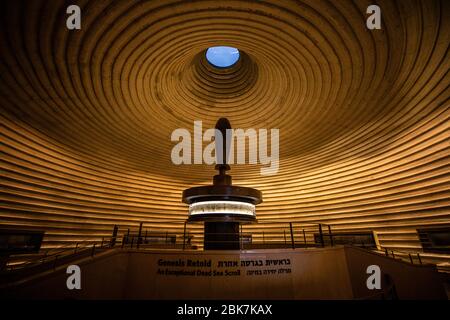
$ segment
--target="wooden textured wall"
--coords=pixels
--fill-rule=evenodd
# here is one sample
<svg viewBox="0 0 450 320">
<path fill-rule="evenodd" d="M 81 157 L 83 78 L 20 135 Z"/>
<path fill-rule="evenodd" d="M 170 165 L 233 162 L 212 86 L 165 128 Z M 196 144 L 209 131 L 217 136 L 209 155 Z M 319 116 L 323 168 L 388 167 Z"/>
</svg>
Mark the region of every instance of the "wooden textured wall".
<svg viewBox="0 0 450 320">
<path fill-rule="evenodd" d="M 257 207 L 257 219 L 331 224 L 334 230 L 375 230 L 382 246 L 400 250 L 421 251 L 416 227 L 450 224 L 449 97 L 450 1 L 375 1 L 382 11 L 382 30 L 367 30 L 366 9 L 373 1 L 113 1 L 74 1 L 82 10 L 81 30 L 67 30 L 66 25 L 68 1 L 8 1 L 0 3 L 0 56 L 1 164 L 0 225 L 46 229 L 45 247 L 86 239 L 95 239 L 110 234 L 113 224 L 136 227 L 141 221 L 154 228 L 178 231 L 187 215 L 187 207 L 181 203 L 181 190 L 195 185 L 210 184 L 214 166 L 198 165 L 174 165 L 171 161 L 171 132 L 177 128 L 188 128 L 192 133 L 194 120 L 202 120 L 204 129 L 211 128 L 219 117 L 226 116 L 235 128 L 278 128 L 280 132 L 280 168 L 277 174 L 268 177 L 260 174 L 261 165 L 234 165 L 231 172 L 236 184 L 258 188 L 264 193 L 264 203 Z M 213 45 L 232 45 L 242 52 L 241 61 L 231 69 L 217 71 L 205 61 L 204 50 Z M 439 257 L 448 262 L 450 255 Z"/>
</svg>

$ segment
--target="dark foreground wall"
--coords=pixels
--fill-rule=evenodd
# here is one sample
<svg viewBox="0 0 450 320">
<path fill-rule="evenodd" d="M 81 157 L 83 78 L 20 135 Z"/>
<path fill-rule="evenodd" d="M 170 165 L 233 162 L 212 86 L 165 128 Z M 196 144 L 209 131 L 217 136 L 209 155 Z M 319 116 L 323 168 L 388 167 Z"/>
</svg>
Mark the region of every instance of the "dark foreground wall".
<svg viewBox="0 0 450 320">
<path fill-rule="evenodd" d="M 441 277 L 433 267 L 415 266 L 357 249 L 344 247 L 322 249 L 272 250 L 206 252 L 114 250 L 93 258 L 86 259 L 77 263 L 81 269 L 81 290 L 68 290 L 66 284 L 68 275 L 65 268 L 3 292 L 8 297 L 24 298 L 93 299 L 336 299 L 373 298 L 390 297 L 394 294 L 401 299 L 446 299 Z M 366 283 L 369 276 L 366 272 L 368 265 L 377 265 L 381 268 L 382 289 L 368 290 Z"/>
</svg>

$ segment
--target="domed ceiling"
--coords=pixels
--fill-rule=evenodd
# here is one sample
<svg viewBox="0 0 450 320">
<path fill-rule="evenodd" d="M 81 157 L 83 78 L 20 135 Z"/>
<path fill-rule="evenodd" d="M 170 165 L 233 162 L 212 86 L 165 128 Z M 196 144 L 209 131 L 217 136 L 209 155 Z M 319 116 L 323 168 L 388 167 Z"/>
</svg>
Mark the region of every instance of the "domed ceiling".
<svg viewBox="0 0 450 320">
<path fill-rule="evenodd" d="M 420 249 L 416 228 L 427 225 L 442 225 L 450 222 L 449 143 L 449 69 L 450 5 L 448 1 L 377 1 L 382 13 L 382 30 L 369 30 L 366 25 L 368 1 L 76 1 L 81 9 L 81 30 L 66 29 L 67 1 L 2 1 L 0 40 L 0 96 L 2 132 L 1 158 L 2 178 L 0 225 L 46 229 L 46 246 L 109 235 L 114 223 L 128 228 L 143 222 L 149 227 L 178 228 L 187 216 L 187 206 L 180 201 L 184 188 L 211 183 L 214 165 L 174 165 L 171 160 L 171 134 L 177 127 L 193 131 L 194 121 L 202 121 L 204 130 L 213 127 L 218 118 L 227 117 L 234 128 L 279 129 L 280 160 L 278 173 L 271 175 L 260 175 L 261 165 L 233 165 L 231 171 L 235 184 L 256 188 L 262 191 L 265 202 L 257 207 L 257 219 L 302 223 L 328 223 L 336 230 L 376 230 L 383 246 L 402 249 Z M 207 48 L 221 45 L 239 48 L 240 60 L 230 68 L 218 69 L 208 63 L 204 55 Z"/>
</svg>

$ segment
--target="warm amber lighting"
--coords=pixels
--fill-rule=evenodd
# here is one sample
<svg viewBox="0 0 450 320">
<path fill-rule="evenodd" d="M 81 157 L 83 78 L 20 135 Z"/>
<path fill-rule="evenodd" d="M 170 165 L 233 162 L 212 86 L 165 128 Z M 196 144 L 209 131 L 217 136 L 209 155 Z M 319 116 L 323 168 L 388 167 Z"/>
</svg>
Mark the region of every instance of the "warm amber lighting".
<svg viewBox="0 0 450 320">
<path fill-rule="evenodd" d="M 401 1 L 373 1 L 382 3 L 382 30 L 368 30 L 364 19 L 369 1 L 228 1 L 224 4 L 212 1 L 142 1 L 138 3 L 98 1 L 83 1 L 81 30 L 66 30 L 64 2 L 22 1 L 2 1 L 7 19 L 2 19 L 0 61 L 1 187 L 0 226 L 45 230 L 43 248 L 53 248 L 89 239 L 100 239 L 110 234 L 114 223 L 123 231 L 143 224 L 149 228 L 182 232 L 188 205 L 179 200 L 184 189 L 211 183 L 213 168 L 192 157 L 192 165 L 174 165 L 171 160 L 171 133 L 178 128 L 188 128 L 193 156 L 196 150 L 204 151 L 211 141 L 196 144 L 193 122 L 201 119 L 205 129 L 212 128 L 219 117 L 227 117 L 235 128 L 258 129 L 257 164 L 249 164 L 249 153 L 245 154 L 246 165 L 233 164 L 232 171 L 236 186 L 254 188 L 264 193 L 264 203 L 258 204 L 258 223 L 250 227 L 256 232 L 268 231 L 265 221 L 286 221 L 301 229 L 308 223 L 326 223 L 339 231 L 373 231 L 380 248 L 408 249 L 414 253 L 423 251 L 417 230 L 446 225 L 450 220 L 448 183 L 450 179 L 448 134 L 449 96 L 448 56 L 449 6 L 446 0 L 409 1 L 407 6 Z M 265 151 L 259 146 L 260 128 L 279 128 L 279 169 L 276 175 L 261 175 L 262 162 L 259 153 L 270 155 L 271 145 Z M 232 67 L 216 68 L 207 61 L 206 49 L 219 45 L 235 46 L 239 51 L 239 59 Z M 450 263 L 449 255 L 428 253 L 431 262 Z M 198 226 L 191 230 L 195 240 L 202 236 L 203 230 Z M 252 218 L 250 209 L 244 209 L 237 218 Z"/>
</svg>

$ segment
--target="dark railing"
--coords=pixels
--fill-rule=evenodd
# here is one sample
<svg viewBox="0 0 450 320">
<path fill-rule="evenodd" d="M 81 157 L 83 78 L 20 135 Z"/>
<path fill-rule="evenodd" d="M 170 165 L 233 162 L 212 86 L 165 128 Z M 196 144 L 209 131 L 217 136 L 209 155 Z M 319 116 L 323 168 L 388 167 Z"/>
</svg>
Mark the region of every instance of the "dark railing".
<svg viewBox="0 0 450 320">
<path fill-rule="evenodd" d="M 104 238 L 100 241 L 84 241 L 75 243 L 75 246 L 71 244 L 50 249 L 43 251 L 41 255 L 29 257 L 28 260 L 26 255 L 12 256 L 9 263 L 4 267 L 2 271 L 11 271 L 19 269 L 30 268 L 40 265 L 51 263 L 55 267 L 57 266 L 59 261 L 69 256 L 80 255 L 89 251 L 91 256 L 92 256 L 102 250 L 110 247 L 110 243 L 105 242 Z"/>
<path fill-rule="evenodd" d="M 111 248 L 145 249 L 203 250 L 203 224 L 182 222 L 178 223 L 170 222 L 173 227 L 169 230 L 161 230 L 157 223 L 148 226 L 141 222 L 136 228 L 119 228 L 115 225 L 111 237 L 104 237 L 100 240 L 94 241 L 82 241 L 46 250 L 42 250 L 40 256 L 25 257 L 27 256 L 11 257 L 1 272 L 3 273 L 20 269 L 28 269 L 41 265 L 52 266 L 53 270 L 59 265 L 71 259 L 97 254 Z M 333 233 L 332 226 L 324 224 L 299 224 L 291 222 L 277 221 L 262 221 L 255 224 L 241 224 L 238 237 L 231 237 L 230 242 L 238 243 L 239 250 L 267 249 L 274 248 L 298 249 L 319 248 L 344 244 L 359 247 L 396 259 L 405 261 L 414 264 L 422 264 L 422 258 L 419 253 L 403 252 L 386 248 L 382 252 L 372 243 L 357 242 L 351 243 L 343 243 L 342 232 Z"/>
</svg>

